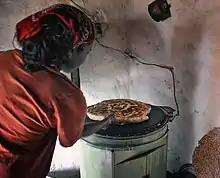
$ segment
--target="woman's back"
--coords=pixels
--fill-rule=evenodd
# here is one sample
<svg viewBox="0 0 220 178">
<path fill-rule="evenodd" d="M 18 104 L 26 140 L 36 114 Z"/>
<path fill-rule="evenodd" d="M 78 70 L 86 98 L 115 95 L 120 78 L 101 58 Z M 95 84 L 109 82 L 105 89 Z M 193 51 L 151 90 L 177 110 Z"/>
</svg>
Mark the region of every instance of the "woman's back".
<svg viewBox="0 0 220 178">
<path fill-rule="evenodd" d="M 17 159 L 18 154 L 21 158 L 23 153 L 27 154 L 27 150 L 33 152 L 37 149 L 42 138 L 47 135 L 49 130 L 54 129 L 57 133 L 62 144 L 71 145 L 75 143 L 79 138 L 83 128 L 84 121 L 86 114 L 86 103 L 83 95 L 79 88 L 72 84 L 65 76 L 54 70 L 50 69 L 40 71 L 32 73 L 26 72 L 23 68 L 23 61 L 19 53 L 13 50 L 0 53 L 0 123 L 0 145 L 0 155 L 3 150 L 8 150 L 8 156 L 11 158 L 14 154 L 16 159 Z M 45 148 L 45 145 L 41 148 Z M 11 162 L 8 163 L 10 166 Z"/>
<path fill-rule="evenodd" d="M 85 106 L 85 100 L 80 90 L 75 86 L 64 76 L 58 72 L 48 69 L 48 71 L 43 70 L 35 73 L 28 73 L 23 68 L 23 62 L 18 52 L 14 51 L 8 51 L 0 54 L 0 103 L 0 114 L 1 124 L 0 131 L 1 135 L 14 140 L 18 143 L 21 142 L 29 142 L 30 140 L 29 136 L 39 140 L 39 133 L 46 132 L 50 128 L 56 128 L 57 123 L 54 114 L 56 107 L 54 101 L 59 99 L 64 105 L 70 101 L 73 107 L 75 102 L 79 106 L 81 101 L 82 107 Z M 59 111 L 65 108 L 58 107 Z M 81 110 L 85 112 L 85 107 Z"/>
</svg>

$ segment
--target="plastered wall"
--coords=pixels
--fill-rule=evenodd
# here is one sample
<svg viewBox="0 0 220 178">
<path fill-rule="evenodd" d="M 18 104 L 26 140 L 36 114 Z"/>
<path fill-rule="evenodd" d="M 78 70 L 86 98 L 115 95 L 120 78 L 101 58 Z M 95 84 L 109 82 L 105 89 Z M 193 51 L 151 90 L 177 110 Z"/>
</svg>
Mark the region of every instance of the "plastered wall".
<svg viewBox="0 0 220 178">
<path fill-rule="evenodd" d="M 111 28 L 106 33 L 102 43 L 122 50 L 126 49 L 130 49 L 144 61 L 174 66 L 177 86 L 177 94 L 181 115 L 174 122 L 169 125 L 170 129 L 169 140 L 169 170 L 178 169 L 180 165 L 191 160 L 191 154 L 197 142 L 207 131 L 216 126 L 220 126 L 220 111 L 219 109 L 220 101 L 220 22 L 219 24 L 220 1 L 216 0 L 173 0 L 169 1 L 172 6 L 172 18 L 162 23 L 156 23 L 151 20 L 146 9 L 150 0 L 92 0 L 94 1 L 83 0 L 82 2 L 78 1 L 88 9 L 92 11 L 100 7 L 105 13 Z M 154 104 L 175 106 L 173 101 L 171 77 L 168 71 L 138 64 L 134 61 L 114 51 L 95 45 L 86 62 L 81 68 L 81 76 L 82 90 L 84 91 L 88 105 L 93 104 L 104 99 L 115 98 L 130 98 L 140 100 Z M 4 50 L 12 47 L 11 43 L 16 21 L 33 12 L 56 2 L 43 0 L 39 1 L 29 0 L 20 0 L 16 1 L 8 0 L 0 0 L 0 49 Z M 66 149 L 57 144 L 52 166 L 52 170 L 63 169 L 71 169 L 78 166 L 79 159 L 77 145 L 75 147 Z"/>
</svg>

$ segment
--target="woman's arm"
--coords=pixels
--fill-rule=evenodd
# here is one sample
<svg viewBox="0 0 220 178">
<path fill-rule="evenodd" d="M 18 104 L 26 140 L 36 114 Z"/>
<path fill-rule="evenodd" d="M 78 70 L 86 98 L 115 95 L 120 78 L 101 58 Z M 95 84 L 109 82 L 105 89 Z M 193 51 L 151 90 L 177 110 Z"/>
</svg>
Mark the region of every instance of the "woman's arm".
<svg viewBox="0 0 220 178">
<path fill-rule="evenodd" d="M 115 121 L 115 117 L 112 115 L 109 116 L 103 120 L 102 121 L 94 122 L 85 123 L 83 133 L 81 137 L 87 137 L 95 133 L 96 133 L 103 128 L 108 127 L 111 123 Z"/>
</svg>

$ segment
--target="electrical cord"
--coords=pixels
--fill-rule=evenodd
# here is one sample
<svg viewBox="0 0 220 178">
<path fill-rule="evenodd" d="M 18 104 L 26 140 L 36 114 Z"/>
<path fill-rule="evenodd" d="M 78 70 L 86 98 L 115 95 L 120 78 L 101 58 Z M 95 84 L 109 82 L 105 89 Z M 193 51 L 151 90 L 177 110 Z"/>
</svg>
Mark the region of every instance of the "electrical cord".
<svg viewBox="0 0 220 178">
<path fill-rule="evenodd" d="M 105 45 L 102 43 L 97 39 L 96 40 L 97 42 L 101 47 L 113 50 L 122 54 L 125 56 L 130 58 L 134 60 L 138 63 L 149 66 L 153 66 L 164 69 L 169 70 L 169 73 L 170 71 L 172 77 L 173 91 L 173 97 L 176 107 L 177 112 L 176 113 L 173 117 L 174 120 L 175 118 L 176 117 L 180 115 L 179 107 L 176 94 L 176 85 L 175 80 L 174 67 L 169 66 L 165 65 L 158 64 L 154 63 L 150 63 L 142 61 L 141 59 L 133 54 L 132 53 L 132 52 L 127 49 L 128 50 L 122 51 L 120 50 L 113 47 L 112 47 Z"/>
</svg>

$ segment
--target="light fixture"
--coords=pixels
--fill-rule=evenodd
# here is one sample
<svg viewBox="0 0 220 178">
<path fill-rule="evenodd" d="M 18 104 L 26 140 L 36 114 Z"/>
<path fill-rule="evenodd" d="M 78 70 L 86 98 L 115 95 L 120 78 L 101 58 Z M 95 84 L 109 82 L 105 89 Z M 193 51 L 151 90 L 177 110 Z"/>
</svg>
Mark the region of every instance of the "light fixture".
<svg viewBox="0 0 220 178">
<path fill-rule="evenodd" d="M 150 15 L 154 21 L 158 22 L 163 21 L 171 17 L 171 12 L 170 10 L 171 6 L 172 5 L 168 4 L 167 0 L 155 0 L 155 1 L 151 3 L 148 7 L 148 10 Z"/>
</svg>

